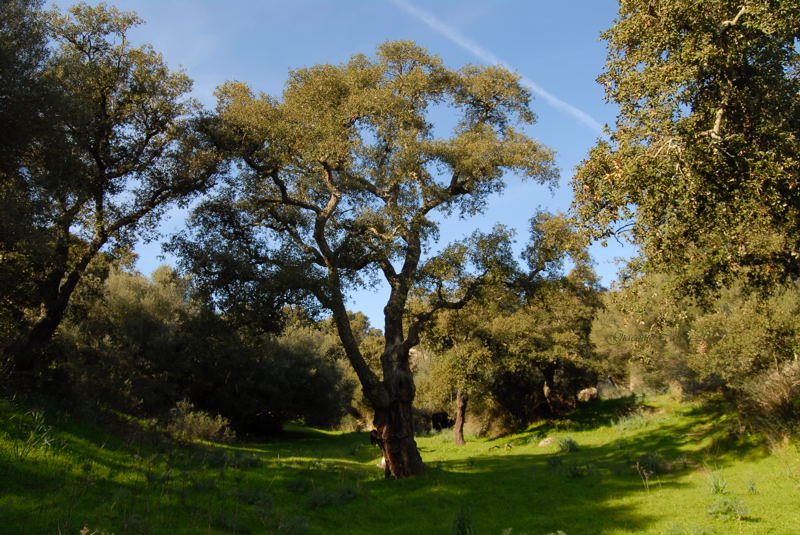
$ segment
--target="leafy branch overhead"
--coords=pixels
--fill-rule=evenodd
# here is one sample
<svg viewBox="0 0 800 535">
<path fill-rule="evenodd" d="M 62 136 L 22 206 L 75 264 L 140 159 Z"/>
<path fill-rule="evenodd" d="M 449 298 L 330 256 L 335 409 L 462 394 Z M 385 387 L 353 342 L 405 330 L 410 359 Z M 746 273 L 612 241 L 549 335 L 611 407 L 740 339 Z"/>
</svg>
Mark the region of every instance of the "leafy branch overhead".
<svg viewBox="0 0 800 535">
<path fill-rule="evenodd" d="M 579 169 L 574 182 L 575 199 L 582 217 L 597 237 L 608 237 L 621 226 L 628 229 L 633 242 L 640 247 L 648 271 L 672 270 L 694 294 L 721 287 L 740 275 L 759 287 L 800 275 L 800 213 L 800 162 L 797 157 L 800 146 L 800 54 L 796 45 L 800 36 L 800 6 L 795 2 L 720 0 L 700 3 L 689 0 L 623 0 L 616 24 L 603 35 L 610 48 L 605 72 L 598 78 L 606 88 L 607 99 L 621 107 L 617 122 L 610 139 L 599 142 Z"/>
<path fill-rule="evenodd" d="M 255 93 L 243 83 L 229 82 L 218 89 L 217 114 L 205 118 L 206 133 L 238 163 L 240 172 L 231 175 L 222 204 L 209 200 L 195 216 L 197 222 L 224 226 L 253 246 L 251 260 L 304 275 L 296 281 L 329 308 L 341 299 L 340 290 L 350 284 L 366 283 L 370 275 L 382 274 L 403 300 L 415 283 L 426 281 L 430 286 L 442 285 L 442 265 L 466 265 L 448 258 L 469 253 L 485 265 L 489 259 L 478 259 L 474 250 L 495 251 L 508 255 L 507 248 L 488 247 L 490 241 L 500 243 L 504 230 L 451 247 L 423 261 L 426 245 L 437 236 L 436 212 L 464 217 L 480 212 L 488 196 L 503 189 L 502 175 L 513 170 L 545 183 L 556 180 L 551 151 L 517 131 L 514 125 L 534 119 L 527 107 L 529 96 L 514 74 L 498 68 L 466 67 L 459 71 L 446 70 L 438 58 L 407 42 L 382 44 L 375 60 L 357 55 L 343 66 L 323 65 L 291 72 L 282 100 Z M 461 115 L 451 137 L 436 138 L 429 114 L 433 107 L 448 105 Z M 207 216 L 199 214 L 228 212 L 227 218 Z"/>
</svg>

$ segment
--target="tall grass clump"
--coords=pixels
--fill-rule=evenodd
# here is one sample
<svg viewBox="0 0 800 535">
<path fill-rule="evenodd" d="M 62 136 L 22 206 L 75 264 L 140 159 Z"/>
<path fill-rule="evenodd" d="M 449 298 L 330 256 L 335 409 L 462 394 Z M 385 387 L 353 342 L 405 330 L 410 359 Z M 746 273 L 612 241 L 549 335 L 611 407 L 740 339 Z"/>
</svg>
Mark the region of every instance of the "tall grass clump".
<svg viewBox="0 0 800 535">
<path fill-rule="evenodd" d="M 466 510 L 462 508 L 456 511 L 451 526 L 451 535 L 475 535 L 475 531 L 472 525 L 471 520 Z"/>
<path fill-rule="evenodd" d="M 32 409 L 21 413 L 12 414 L 9 419 L 11 426 L 10 434 L 11 454 L 16 461 L 24 461 L 29 455 L 35 451 L 49 448 L 53 442 L 53 430 L 46 422 L 44 413 L 40 410 Z"/>
<path fill-rule="evenodd" d="M 633 431 L 641 429 L 645 427 L 649 424 L 650 420 L 640 409 L 622 416 L 617 419 L 614 424 L 614 429 L 620 433 L 628 431 Z"/>
<path fill-rule="evenodd" d="M 709 478 L 709 490 L 712 495 L 723 495 L 728 493 L 727 485 L 727 481 L 719 475 L 715 474 L 711 474 Z"/>
</svg>

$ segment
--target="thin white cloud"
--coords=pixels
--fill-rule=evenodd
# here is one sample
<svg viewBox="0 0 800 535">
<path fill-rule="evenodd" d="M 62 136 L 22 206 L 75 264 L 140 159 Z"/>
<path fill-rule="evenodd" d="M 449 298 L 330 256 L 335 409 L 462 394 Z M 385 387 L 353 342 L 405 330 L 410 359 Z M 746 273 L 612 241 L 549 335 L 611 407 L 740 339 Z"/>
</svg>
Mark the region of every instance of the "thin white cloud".
<svg viewBox="0 0 800 535">
<path fill-rule="evenodd" d="M 502 65 L 510 70 L 515 70 L 506 62 L 488 50 L 484 48 L 441 21 L 432 14 L 404 0 L 391 0 L 395 5 L 413 17 L 427 25 L 432 29 L 485 63 Z M 540 97 L 554 108 L 571 116 L 598 133 L 602 133 L 602 125 L 588 114 L 582 110 L 568 103 L 547 91 L 527 77 L 522 76 L 521 83 L 528 87 L 534 94 Z"/>
</svg>

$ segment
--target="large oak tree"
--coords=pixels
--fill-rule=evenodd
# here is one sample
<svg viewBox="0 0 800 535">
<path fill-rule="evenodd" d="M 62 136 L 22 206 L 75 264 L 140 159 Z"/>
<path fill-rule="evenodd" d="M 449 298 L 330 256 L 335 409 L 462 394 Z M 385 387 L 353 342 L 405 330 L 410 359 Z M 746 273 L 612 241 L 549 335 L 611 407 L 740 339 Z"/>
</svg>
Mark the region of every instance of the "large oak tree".
<svg viewBox="0 0 800 535">
<path fill-rule="evenodd" d="M 424 467 L 414 440 L 411 411 L 416 389 L 409 364 L 409 350 L 419 342 L 420 328 L 438 309 L 460 307 L 494 268 L 509 261 L 508 232 L 498 228 L 488 234 L 477 234 L 435 252 L 431 249 L 442 217 L 467 217 L 482 211 L 489 196 L 503 189 L 503 175 L 510 170 L 543 183 L 555 180 L 552 152 L 517 129 L 517 123 L 533 123 L 529 93 L 519 82 L 519 77 L 502 68 L 468 66 L 456 71 L 445 68 L 440 59 L 408 41 L 381 45 L 374 59 L 358 54 L 342 65 L 320 65 L 291 72 L 282 98 L 255 94 L 246 84 L 231 82 L 218 88 L 218 108 L 206 125 L 210 138 L 239 166 L 228 185 L 195 213 L 193 231 L 183 237 L 184 251 L 192 251 L 192 240 L 215 249 L 197 266 L 214 272 L 222 249 L 258 267 L 258 277 L 311 297 L 331 313 L 346 354 L 374 411 L 374 423 L 390 474 L 398 478 L 420 473 Z M 382 275 L 390 290 L 384 311 L 384 347 L 377 370 L 370 367 L 361 352 L 345 306 L 348 289 L 372 283 Z M 406 305 L 413 296 L 430 295 L 423 309 L 409 314 Z M 445 124 L 454 117 L 454 126 L 449 134 Z"/>
<path fill-rule="evenodd" d="M 135 15 L 102 5 L 94 8 L 80 3 L 65 13 L 41 13 L 34 2 L 15 1 L 3 6 L 3 44 L 14 43 L 21 72 L 43 96 L 37 100 L 27 99 L 3 77 L 3 90 L 28 106 L 18 110 L 36 123 L 14 150 L 15 160 L 6 162 L 2 175 L 2 205 L 15 219 L 2 235 L 3 276 L 10 286 L 16 281 L 26 295 L 8 301 L 16 331 L 5 349 L 15 373 L 27 372 L 41 363 L 36 351 L 53 336 L 85 271 L 102 250 L 129 246 L 154 226 L 166 206 L 206 187 L 216 172 L 219 160 L 201 145 L 192 130 L 190 119 L 197 107 L 187 95 L 192 83 L 184 73 L 170 71 L 160 55 L 148 46 L 134 47 L 126 34 L 141 22 Z M 14 38 L 16 28 L 25 26 L 43 32 L 47 27 L 49 41 Z M 21 118 L 4 112 L 2 131 L 27 123 Z"/>
</svg>

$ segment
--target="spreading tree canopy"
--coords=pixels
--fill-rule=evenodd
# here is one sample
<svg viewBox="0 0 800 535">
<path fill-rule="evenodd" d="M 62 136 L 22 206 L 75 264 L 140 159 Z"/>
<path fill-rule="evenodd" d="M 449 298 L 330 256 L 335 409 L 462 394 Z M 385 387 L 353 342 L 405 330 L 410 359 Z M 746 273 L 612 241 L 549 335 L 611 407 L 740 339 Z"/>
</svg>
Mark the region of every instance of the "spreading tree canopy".
<svg viewBox="0 0 800 535">
<path fill-rule="evenodd" d="M 578 171 L 574 183 L 576 202 L 582 216 L 598 238 L 627 229 L 641 251 L 645 271 L 668 271 L 692 294 L 701 294 L 742 278 L 753 288 L 800 276 L 800 59 L 800 4 L 794 0 L 622 0 L 616 24 L 603 35 L 609 46 L 608 64 L 599 80 L 606 88 L 607 99 L 619 106 L 619 117 L 609 139 L 600 141 Z"/>
<path fill-rule="evenodd" d="M 227 185 L 194 213 L 191 230 L 174 242 L 197 271 L 208 273 L 223 269 L 231 255 L 258 267 L 252 275 L 308 296 L 330 311 L 348 358 L 375 413 L 374 421 L 390 474 L 398 478 L 421 472 L 423 466 L 413 438 L 411 406 L 416 391 L 409 365 L 409 351 L 419 340 L 420 329 L 436 310 L 462 306 L 478 284 L 509 259 L 508 232 L 500 227 L 487 234 L 476 233 L 435 253 L 430 246 L 438 236 L 438 221 L 447 216 L 465 218 L 483 210 L 489 196 L 503 189 L 503 175 L 509 170 L 543 183 L 555 180 L 552 152 L 518 130 L 517 123 L 533 123 L 529 93 L 519 82 L 519 77 L 500 67 L 467 66 L 457 71 L 444 68 L 440 59 L 408 41 L 382 44 L 374 58 L 358 55 L 341 65 L 320 65 L 291 72 L 281 99 L 253 92 L 245 83 L 229 82 L 217 89 L 217 110 L 204 124 L 209 137 L 237 166 Z M 383 328 L 384 344 L 379 371 L 370 368 L 360 350 L 344 303 L 349 289 L 374 282 L 381 275 L 389 285 Z M 406 305 L 413 296 L 430 295 L 424 309 L 408 315 Z M 433 120 L 456 116 L 451 134 Z"/>
<path fill-rule="evenodd" d="M 14 219 L 1 235 L 4 285 L 23 280 L 24 293 L 8 300 L 15 332 L 6 348 L 15 371 L 26 372 L 37 365 L 36 349 L 52 337 L 85 270 L 103 249 L 126 247 L 153 228 L 165 206 L 205 187 L 217 170 L 218 161 L 213 152 L 206 150 L 192 132 L 190 117 L 197 106 L 186 96 L 192 83 L 184 73 L 170 71 L 160 55 L 148 46 L 132 47 L 127 32 L 142 22 L 133 14 L 110 7 L 78 4 L 65 13 L 42 13 L 34 2 L 16 1 L 2 4 L 2 61 L 7 64 L 6 49 L 11 47 L 17 61 L 11 65 L 21 77 L 17 82 L 2 77 L 3 100 L 10 95 L 12 104 L 25 104 L 13 113 L 2 112 L 3 150 L 15 158 L 4 162 L 2 173 L 2 206 Z M 27 128 L 16 147 L 6 142 L 7 133 L 20 124 Z M 36 90 L 35 99 L 24 93 L 26 86 Z M 31 119 L 36 128 L 28 128 L 24 117 Z M 28 36 L 19 29 L 38 32 Z"/>
</svg>

